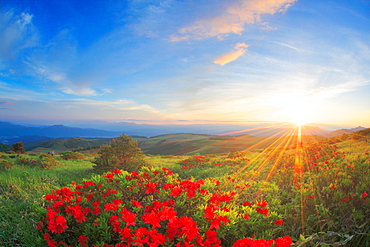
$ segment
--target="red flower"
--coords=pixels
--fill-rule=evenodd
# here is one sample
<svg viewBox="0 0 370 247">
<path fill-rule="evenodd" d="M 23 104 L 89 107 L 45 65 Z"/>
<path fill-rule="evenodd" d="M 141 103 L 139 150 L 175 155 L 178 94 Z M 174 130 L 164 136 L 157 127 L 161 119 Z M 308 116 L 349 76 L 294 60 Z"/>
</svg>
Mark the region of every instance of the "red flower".
<svg viewBox="0 0 370 247">
<path fill-rule="evenodd" d="M 173 172 L 170 170 L 166 168 L 162 167 L 162 170 L 168 175 L 173 175 Z"/>
<path fill-rule="evenodd" d="M 144 215 L 142 217 L 143 222 L 149 224 L 153 225 L 152 226 L 152 228 L 161 227 L 159 223 L 160 223 L 161 220 L 160 219 L 155 212 L 150 212 L 152 213 L 144 213 Z"/>
<path fill-rule="evenodd" d="M 251 206 L 251 203 L 248 201 L 244 201 L 246 202 L 242 203 L 243 206 Z"/>
<path fill-rule="evenodd" d="M 104 205 L 104 211 L 108 211 L 110 210 L 117 211 L 117 210 L 119 206 L 119 204 L 113 203 L 108 203 Z"/>
<path fill-rule="evenodd" d="M 217 236 L 217 232 L 216 231 L 208 230 L 206 233 L 204 244 L 204 246 L 221 246 L 221 242 L 218 238 Z"/>
<path fill-rule="evenodd" d="M 83 235 L 81 235 L 78 240 L 79 243 L 81 247 L 88 247 L 88 237 L 87 237 Z"/>
<path fill-rule="evenodd" d="M 364 198 L 369 195 L 367 192 L 365 192 L 362 194 L 362 198 Z"/>
<path fill-rule="evenodd" d="M 275 221 L 275 225 L 282 225 L 284 221 L 283 219 L 278 219 L 280 220 Z"/>
<path fill-rule="evenodd" d="M 291 240 L 290 236 L 283 236 L 285 237 L 280 237 L 275 240 L 275 247 L 287 247 L 291 246 L 292 242 L 292 238 Z"/>
<path fill-rule="evenodd" d="M 250 216 L 248 214 L 244 214 L 242 217 L 245 219 L 250 219 Z"/>
<path fill-rule="evenodd" d="M 130 201 L 132 202 L 133 206 L 139 208 L 143 208 L 143 207 L 140 202 L 139 202 L 135 200 Z"/>
<path fill-rule="evenodd" d="M 149 194 L 152 193 L 160 193 L 156 188 L 156 186 L 159 184 L 157 183 L 149 182 L 146 184 L 144 185 L 148 188 L 145 191 L 145 193 Z"/>
<path fill-rule="evenodd" d="M 125 223 L 126 221 L 126 227 L 131 226 L 129 225 L 135 226 L 136 214 L 135 214 L 131 212 L 125 208 L 123 208 L 120 213 L 122 215 L 122 219 Z"/>
<path fill-rule="evenodd" d="M 113 179 L 114 178 L 114 174 L 110 173 L 107 173 L 104 177 L 109 179 Z"/>
<path fill-rule="evenodd" d="M 258 205 L 256 206 L 263 207 L 269 206 L 267 202 L 268 201 L 262 200 L 264 201 L 260 201 L 256 204 Z"/>
<path fill-rule="evenodd" d="M 172 189 L 170 196 L 175 197 L 180 196 L 181 192 L 182 192 L 182 188 L 180 187 L 176 187 Z"/>
<path fill-rule="evenodd" d="M 240 239 L 235 242 L 232 246 L 235 247 L 269 247 L 273 244 L 273 240 L 258 239 L 244 238 L 245 239 Z"/>
<path fill-rule="evenodd" d="M 53 213 L 49 214 L 48 229 L 52 232 L 56 233 L 60 233 L 64 232 L 67 227 L 68 229 L 67 222 L 67 221 L 63 215 L 56 215 L 56 214 L 54 211 Z"/>
<path fill-rule="evenodd" d="M 111 171 L 112 173 L 117 174 L 122 174 L 122 171 L 120 169 L 116 169 L 116 170 Z"/>
</svg>

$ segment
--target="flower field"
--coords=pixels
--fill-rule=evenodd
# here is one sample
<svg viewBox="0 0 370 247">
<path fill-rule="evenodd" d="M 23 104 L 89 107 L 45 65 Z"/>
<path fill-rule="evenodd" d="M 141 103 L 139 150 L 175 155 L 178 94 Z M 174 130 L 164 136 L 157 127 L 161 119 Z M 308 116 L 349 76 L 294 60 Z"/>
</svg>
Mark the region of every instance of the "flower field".
<svg viewBox="0 0 370 247">
<path fill-rule="evenodd" d="M 91 157 L 75 159 L 65 159 L 58 155 L 52 157 L 34 154 L 25 154 L 15 158 L 8 154 L 1 154 L 0 165 L 0 228 L 0 246 L 232 246 L 370 246 L 370 155 L 370 146 L 366 138 L 357 140 L 352 139 L 321 142 L 292 146 L 281 146 L 259 151 L 249 151 L 218 155 L 200 156 L 146 156 L 149 165 L 133 173 L 118 169 L 102 174 L 93 174 Z"/>
</svg>

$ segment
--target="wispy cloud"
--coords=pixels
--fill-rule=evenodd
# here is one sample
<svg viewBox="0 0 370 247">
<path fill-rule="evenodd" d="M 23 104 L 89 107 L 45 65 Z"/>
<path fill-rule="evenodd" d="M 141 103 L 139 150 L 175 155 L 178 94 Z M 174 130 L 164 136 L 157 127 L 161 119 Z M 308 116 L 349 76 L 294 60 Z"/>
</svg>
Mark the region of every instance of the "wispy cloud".
<svg viewBox="0 0 370 247">
<path fill-rule="evenodd" d="M 224 54 L 217 58 L 214 62 L 216 64 L 218 64 L 222 66 L 233 61 L 237 59 L 241 56 L 247 51 L 248 45 L 244 43 L 239 43 L 234 46 L 234 51 L 230 52 L 231 53 Z"/>
<path fill-rule="evenodd" d="M 23 12 L 18 14 L 12 11 L 8 11 L 6 12 L 0 12 L 0 61 L 6 63 L 14 59 L 18 52 L 19 52 L 23 49 L 36 46 L 38 39 L 38 34 L 36 30 L 32 24 L 32 20 L 33 16 L 31 14 Z"/>
<path fill-rule="evenodd" d="M 266 22 L 262 22 L 261 16 L 264 14 L 273 14 L 286 11 L 296 0 L 267 0 L 263 1 L 257 0 L 235 0 L 221 14 L 212 18 L 204 19 L 199 20 L 189 26 L 179 29 L 177 34 L 171 36 L 170 40 L 175 42 L 180 41 L 194 39 L 202 39 L 216 36 L 222 39 L 224 35 L 233 34 L 242 34 L 245 24 L 261 24 L 266 25 Z"/>
<path fill-rule="evenodd" d="M 2 107 L 2 105 L 8 105 L 14 103 L 10 101 L 2 101 L 4 102 L 0 102 L 0 110 L 14 110 L 14 108 L 8 107 Z"/>
</svg>

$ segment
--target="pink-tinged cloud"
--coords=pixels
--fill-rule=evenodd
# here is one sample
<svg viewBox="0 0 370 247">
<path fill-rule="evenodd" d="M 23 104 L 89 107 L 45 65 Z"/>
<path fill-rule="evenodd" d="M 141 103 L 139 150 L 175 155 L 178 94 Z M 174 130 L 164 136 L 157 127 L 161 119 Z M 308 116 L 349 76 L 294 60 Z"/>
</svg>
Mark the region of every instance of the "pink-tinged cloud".
<svg viewBox="0 0 370 247">
<path fill-rule="evenodd" d="M 248 45 L 244 43 L 237 43 L 234 48 L 235 50 L 232 52 L 225 54 L 222 55 L 215 60 L 214 63 L 222 66 L 233 61 L 237 59 L 241 56 L 247 51 Z"/>
<path fill-rule="evenodd" d="M 9 101 L 4 101 L 6 102 L 0 102 L 0 105 L 7 105 L 13 103 Z"/>
<path fill-rule="evenodd" d="M 266 25 L 266 23 L 261 21 L 261 15 L 266 14 L 274 14 L 280 12 L 285 12 L 296 0 L 235 0 L 219 15 L 215 17 L 207 19 L 202 19 L 187 27 L 185 27 L 179 30 L 179 34 L 170 36 L 170 40 L 175 42 L 192 39 L 202 39 L 217 36 L 220 38 L 225 35 L 232 33 L 240 35 L 244 29 L 245 24 L 260 24 Z"/>
</svg>

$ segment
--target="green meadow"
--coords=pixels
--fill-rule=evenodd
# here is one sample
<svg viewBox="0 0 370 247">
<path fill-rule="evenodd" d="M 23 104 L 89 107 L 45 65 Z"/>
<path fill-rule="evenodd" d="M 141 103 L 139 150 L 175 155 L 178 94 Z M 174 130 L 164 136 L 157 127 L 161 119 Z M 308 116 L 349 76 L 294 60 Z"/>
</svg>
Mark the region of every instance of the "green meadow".
<svg viewBox="0 0 370 247">
<path fill-rule="evenodd" d="M 270 140 L 268 145 L 260 144 L 259 149 L 251 149 L 243 151 L 231 151 L 233 147 L 228 146 L 229 138 L 216 143 L 208 138 L 203 140 L 201 136 L 193 136 L 197 141 L 202 140 L 209 143 L 202 146 L 202 154 L 189 152 L 185 155 L 171 155 L 171 145 L 165 145 L 167 141 L 153 139 L 141 148 L 154 149 L 155 144 L 162 141 L 161 149 L 168 148 L 168 153 L 144 155 L 149 167 L 158 169 L 163 167 L 172 171 L 180 179 L 217 181 L 217 191 L 228 193 L 233 192 L 238 193 L 238 200 L 251 202 L 266 201 L 269 206 L 270 215 L 263 217 L 255 212 L 256 218 L 251 217 L 244 227 L 245 237 L 266 238 L 276 238 L 289 235 L 293 241 L 292 246 L 370 246 L 370 145 L 368 132 L 295 145 L 291 139 L 281 139 L 279 143 Z M 13 154 L 0 152 L 0 246 L 48 246 L 42 235 L 36 228 L 37 223 L 46 215 L 48 203 L 44 196 L 65 186 L 70 187 L 72 182 L 79 184 L 100 175 L 94 173 L 92 162 L 96 154 L 85 153 L 77 159 L 65 158 L 59 154 L 51 157 L 41 153 Z M 234 220 L 220 227 L 220 232 L 236 231 L 231 224 L 238 225 L 237 218 L 228 217 Z M 170 140 L 166 140 L 177 148 L 173 141 L 185 142 L 190 151 L 192 139 Z M 231 233 L 222 239 L 224 246 L 231 246 Z M 210 155 L 204 154 L 207 150 L 220 150 Z M 231 143 L 237 146 L 241 139 Z M 258 140 L 251 140 L 255 145 Z"/>
</svg>

